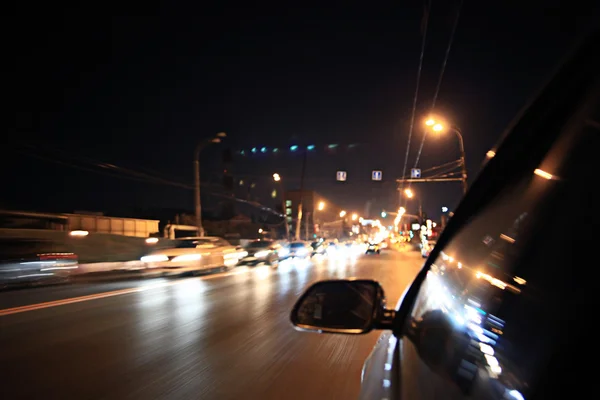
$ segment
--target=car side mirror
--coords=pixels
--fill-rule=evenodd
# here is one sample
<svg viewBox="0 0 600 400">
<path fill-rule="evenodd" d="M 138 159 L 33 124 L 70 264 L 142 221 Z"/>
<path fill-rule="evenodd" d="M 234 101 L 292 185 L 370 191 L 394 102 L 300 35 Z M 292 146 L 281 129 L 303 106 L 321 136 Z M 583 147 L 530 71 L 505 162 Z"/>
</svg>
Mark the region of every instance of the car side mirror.
<svg viewBox="0 0 600 400">
<path fill-rule="evenodd" d="M 291 322 L 299 330 L 315 331 L 321 333 L 364 334 L 374 329 L 391 329 L 395 312 L 385 308 L 385 297 L 383 289 L 378 282 L 371 280 L 330 280 L 318 282 L 309 287 L 296 303 L 291 314 Z"/>
</svg>

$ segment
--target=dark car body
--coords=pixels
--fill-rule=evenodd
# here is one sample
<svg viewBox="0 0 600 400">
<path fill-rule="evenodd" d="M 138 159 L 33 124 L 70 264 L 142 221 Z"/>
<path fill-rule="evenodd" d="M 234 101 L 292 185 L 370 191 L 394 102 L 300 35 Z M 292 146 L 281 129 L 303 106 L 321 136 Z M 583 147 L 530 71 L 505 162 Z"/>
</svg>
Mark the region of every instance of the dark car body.
<svg viewBox="0 0 600 400">
<path fill-rule="evenodd" d="M 378 313 L 388 317 L 389 325 L 374 324 L 371 329 L 383 326 L 388 330 L 381 336 L 363 368 L 361 399 L 497 399 L 594 398 L 597 391 L 594 367 L 588 369 L 583 359 L 596 359 L 597 349 L 583 338 L 595 338 L 592 325 L 598 312 L 596 255 L 580 250 L 589 246 L 600 221 L 598 210 L 600 193 L 595 186 L 600 172 L 597 155 L 600 143 L 600 34 L 596 31 L 561 68 L 556 75 L 523 111 L 509 128 L 500 145 L 490 152 L 485 167 L 462 200 L 423 267 L 394 310 Z"/>
<path fill-rule="evenodd" d="M 251 242 L 243 248 L 248 254 L 239 261 L 239 265 L 245 265 L 254 266 L 262 264 L 275 265 L 279 259 L 278 252 L 279 246 L 276 242 L 269 240 L 257 240 Z"/>
<path fill-rule="evenodd" d="M 379 254 L 381 250 L 380 247 L 381 246 L 377 243 L 367 243 L 366 254 L 373 253 Z"/>
<path fill-rule="evenodd" d="M 300 258 L 305 259 L 311 257 L 313 249 L 311 246 L 304 242 L 292 242 L 281 249 L 279 253 L 281 260 L 292 258 Z"/>
</svg>

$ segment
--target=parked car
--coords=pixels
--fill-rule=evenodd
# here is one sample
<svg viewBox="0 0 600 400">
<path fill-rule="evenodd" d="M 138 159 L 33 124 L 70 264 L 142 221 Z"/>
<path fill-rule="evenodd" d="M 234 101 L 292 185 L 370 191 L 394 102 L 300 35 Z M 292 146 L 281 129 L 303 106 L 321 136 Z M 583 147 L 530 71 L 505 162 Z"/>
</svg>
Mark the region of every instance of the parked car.
<svg viewBox="0 0 600 400">
<path fill-rule="evenodd" d="M 246 253 L 224 239 L 217 237 L 189 237 L 178 239 L 178 245 L 172 248 L 163 249 L 152 252 L 142 257 L 141 261 L 146 263 L 147 268 L 155 270 L 161 271 L 167 274 L 176 274 L 220 268 L 230 269 L 237 265 L 240 259 L 244 257 Z"/>
<path fill-rule="evenodd" d="M 424 265 L 395 308 L 388 308 L 382 287 L 374 280 L 341 280 L 318 282 L 309 287 L 293 308 L 291 319 L 297 329 L 326 333 L 363 334 L 375 329 L 385 330 L 363 367 L 360 399 L 499 399 L 590 398 L 597 389 L 593 371 L 582 366 L 582 357 L 595 357 L 595 349 L 584 346 L 597 312 L 597 278 L 593 252 L 581 253 L 582 248 L 592 249 L 596 226 L 600 226 L 600 193 L 595 186 L 600 169 L 596 161 L 600 140 L 600 32 L 596 32 L 560 69 L 555 77 L 523 111 L 511 126 L 500 145 L 489 152 L 486 165 L 459 205 Z"/>
<path fill-rule="evenodd" d="M 255 265 L 265 264 L 273 266 L 277 266 L 279 259 L 278 250 L 282 247 L 272 240 L 256 240 L 249 243 L 244 249 L 247 253 L 247 255 L 239 260 L 239 264 L 242 265 L 257 266 Z"/>
<path fill-rule="evenodd" d="M 51 241 L 33 239 L 2 238 L 0 242 L 0 288 L 26 284 L 55 283 L 67 282 L 78 267 L 78 259 L 77 255 L 67 250 L 65 245 Z"/>
</svg>

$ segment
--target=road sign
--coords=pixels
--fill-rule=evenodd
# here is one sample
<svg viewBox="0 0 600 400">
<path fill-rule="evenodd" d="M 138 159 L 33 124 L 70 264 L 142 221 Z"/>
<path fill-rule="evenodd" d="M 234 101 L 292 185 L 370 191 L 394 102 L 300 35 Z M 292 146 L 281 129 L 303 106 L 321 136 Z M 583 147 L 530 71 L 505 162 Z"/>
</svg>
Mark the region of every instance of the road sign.
<svg viewBox="0 0 600 400">
<path fill-rule="evenodd" d="M 421 169 L 413 168 L 411 170 L 411 178 L 415 179 L 416 178 L 420 178 L 421 176 Z"/>
<path fill-rule="evenodd" d="M 373 170 L 372 173 L 372 180 L 375 181 L 381 181 L 382 179 L 382 171 L 380 170 Z"/>
<path fill-rule="evenodd" d="M 339 181 L 346 181 L 347 176 L 347 172 L 345 171 L 337 171 L 336 176 L 336 180 Z"/>
</svg>

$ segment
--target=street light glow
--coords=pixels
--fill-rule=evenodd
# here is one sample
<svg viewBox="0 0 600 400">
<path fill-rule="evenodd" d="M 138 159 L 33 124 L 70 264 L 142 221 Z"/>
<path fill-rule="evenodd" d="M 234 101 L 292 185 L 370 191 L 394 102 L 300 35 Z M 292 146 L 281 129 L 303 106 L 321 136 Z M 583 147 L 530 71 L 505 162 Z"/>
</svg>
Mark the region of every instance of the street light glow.
<svg viewBox="0 0 600 400">
<path fill-rule="evenodd" d="M 342 210 L 339 214 L 340 218 L 342 218 L 347 214 L 346 211 Z"/>
<path fill-rule="evenodd" d="M 407 188 L 407 190 L 406 188 L 404 192 L 406 196 L 406 197 L 411 198 L 415 197 L 414 196 L 414 194 L 412 190 Z"/>
<path fill-rule="evenodd" d="M 353 221 L 356 221 L 358 219 L 358 215 L 355 213 L 351 215 L 353 216 L 351 217 Z"/>
<path fill-rule="evenodd" d="M 436 122 L 435 121 L 433 118 L 428 118 L 430 119 L 427 119 L 425 123 L 427 126 L 431 126 L 435 125 Z"/>
<path fill-rule="evenodd" d="M 279 182 L 281 179 L 280 175 L 277 173 L 275 173 L 271 176 L 273 176 L 274 181 Z"/>
<path fill-rule="evenodd" d="M 318 210 L 320 211 L 324 210 L 325 206 L 325 202 L 321 201 L 318 204 Z"/>
<path fill-rule="evenodd" d="M 432 127 L 433 131 L 437 132 L 441 132 L 444 128 L 442 124 L 437 123 Z"/>
</svg>

